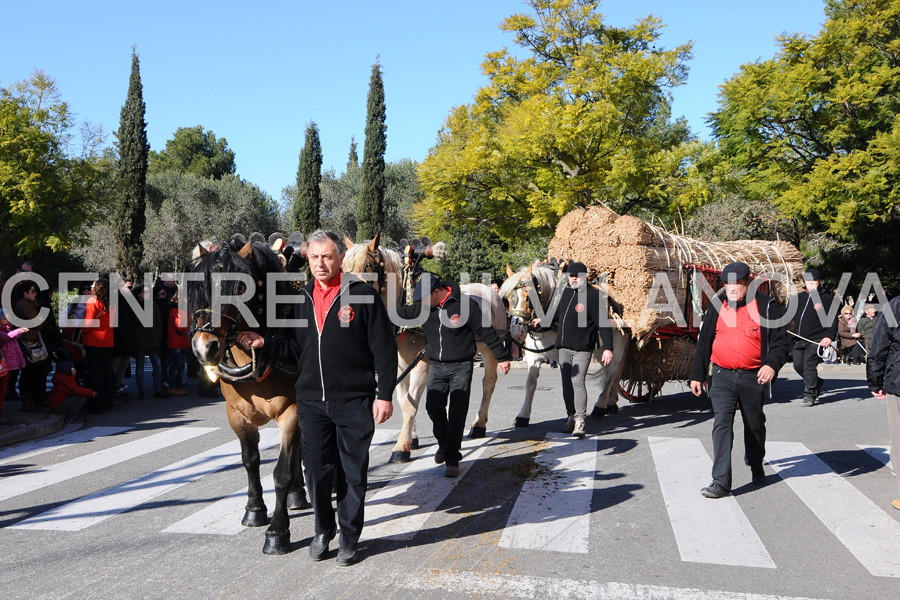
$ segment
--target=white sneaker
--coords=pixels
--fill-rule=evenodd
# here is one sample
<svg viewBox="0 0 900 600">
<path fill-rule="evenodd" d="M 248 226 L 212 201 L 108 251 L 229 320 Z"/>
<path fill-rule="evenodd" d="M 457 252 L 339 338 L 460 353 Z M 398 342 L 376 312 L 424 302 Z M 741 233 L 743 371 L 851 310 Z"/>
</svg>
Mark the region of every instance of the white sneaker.
<svg viewBox="0 0 900 600">
<path fill-rule="evenodd" d="M 577 438 L 585 438 L 585 422 L 583 418 L 577 417 L 574 420 L 573 436 Z"/>
</svg>

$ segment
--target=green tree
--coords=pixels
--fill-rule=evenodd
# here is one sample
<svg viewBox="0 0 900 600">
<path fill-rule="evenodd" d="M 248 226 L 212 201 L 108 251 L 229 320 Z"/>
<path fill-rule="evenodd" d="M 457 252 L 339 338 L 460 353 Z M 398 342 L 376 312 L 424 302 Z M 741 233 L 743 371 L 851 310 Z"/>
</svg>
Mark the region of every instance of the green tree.
<svg viewBox="0 0 900 600">
<path fill-rule="evenodd" d="M 385 168 L 386 134 L 386 113 L 384 89 L 380 64 L 377 62 L 372 66 L 367 103 L 367 114 L 362 171 L 362 180 L 357 217 L 357 239 L 371 239 L 384 225 Z"/>
<path fill-rule="evenodd" d="M 318 129 L 314 121 L 307 126 L 304 145 L 300 153 L 297 177 L 296 195 L 293 206 L 292 217 L 292 227 L 296 230 L 309 234 L 320 228 L 320 214 L 321 196 L 320 185 L 322 178 L 321 168 L 323 159 Z"/>
<path fill-rule="evenodd" d="M 416 218 L 432 237 L 439 237 L 449 225 L 478 221 L 503 239 L 512 240 L 528 235 L 536 228 L 541 236 L 550 232 L 560 217 L 574 207 L 606 202 L 621 213 L 645 209 L 676 212 L 679 206 L 698 204 L 705 198 L 702 186 L 679 187 L 694 155 L 703 150 L 692 143 L 685 121 L 670 122 L 671 89 L 685 82 L 691 47 L 688 43 L 667 51 L 657 44 L 662 23 L 651 15 L 629 28 L 615 28 L 604 23 L 599 0 L 528 0 L 533 15 L 517 14 L 502 21 L 501 30 L 514 33 L 520 52 L 505 50 L 488 53 L 481 67 L 490 82 L 476 93 L 474 103 L 453 109 L 439 134 L 437 143 L 418 171 L 425 198 L 416 208 Z"/>
<path fill-rule="evenodd" d="M 156 173 L 171 170 L 181 173 L 190 173 L 203 177 L 218 179 L 236 172 L 235 157 L 234 153 L 228 146 L 225 138 L 217 138 L 214 133 L 203 129 L 201 125 L 191 127 L 183 127 L 178 129 L 171 140 L 167 140 L 165 149 L 159 152 L 150 152 L 150 173 Z"/>
<path fill-rule="evenodd" d="M 130 79 L 126 101 L 121 110 L 120 125 L 117 135 L 119 159 L 117 169 L 120 184 L 119 197 L 114 210 L 114 237 L 117 249 L 116 270 L 124 276 L 136 277 L 139 273 L 143 255 L 142 237 L 145 227 L 146 186 L 149 146 L 147 140 L 145 114 L 146 107 L 143 99 L 138 56 L 133 49 Z"/>
<path fill-rule="evenodd" d="M 17 256 L 26 257 L 45 247 L 55 252 L 69 247 L 77 225 L 89 218 L 99 201 L 108 196 L 111 185 L 110 162 L 95 154 L 96 145 L 89 139 L 85 140 L 81 156 L 70 156 L 69 149 L 73 116 L 61 96 L 54 80 L 38 69 L 27 79 L 0 90 L 0 257 L 0 268 L 10 268 Z M 92 128 L 85 126 L 86 133 Z"/>
<path fill-rule="evenodd" d="M 354 136 L 352 136 L 351 139 L 350 149 L 348 157 L 347 172 L 359 169 L 359 159 L 357 147 Z"/>
</svg>

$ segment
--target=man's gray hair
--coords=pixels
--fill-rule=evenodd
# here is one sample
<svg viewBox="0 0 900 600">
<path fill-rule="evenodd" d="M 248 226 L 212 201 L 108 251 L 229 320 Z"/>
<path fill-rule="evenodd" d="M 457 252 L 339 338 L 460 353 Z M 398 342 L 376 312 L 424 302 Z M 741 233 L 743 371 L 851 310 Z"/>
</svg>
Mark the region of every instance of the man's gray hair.
<svg viewBox="0 0 900 600">
<path fill-rule="evenodd" d="M 335 243 L 338 250 L 339 254 L 344 254 L 346 251 L 346 247 L 342 239 L 334 232 L 329 230 L 319 229 L 310 235 L 307 239 L 307 244 L 320 243 L 329 240 Z"/>
</svg>

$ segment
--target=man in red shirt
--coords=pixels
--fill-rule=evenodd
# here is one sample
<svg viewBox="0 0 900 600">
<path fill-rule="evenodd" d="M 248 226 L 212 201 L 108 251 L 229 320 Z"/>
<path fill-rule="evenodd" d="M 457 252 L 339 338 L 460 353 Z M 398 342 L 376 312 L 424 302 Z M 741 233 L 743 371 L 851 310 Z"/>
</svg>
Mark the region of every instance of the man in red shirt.
<svg viewBox="0 0 900 600">
<path fill-rule="evenodd" d="M 731 453 L 733 442 L 733 425 L 735 413 L 739 406 L 744 426 L 745 463 L 751 467 L 752 483 L 765 486 L 766 478 L 763 466 L 766 432 L 763 406 L 770 393 L 771 383 L 787 359 L 790 345 L 782 318 L 782 309 L 773 298 L 760 293 L 748 297 L 750 267 L 742 262 L 733 262 L 725 267 L 720 276 L 725 285 L 724 289 L 711 298 L 702 322 L 690 377 L 690 386 L 693 394 L 699 397 L 710 370 L 713 377 L 709 392 L 714 414 L 712 483 L 700 491 L 706 498 L 720 498 L 730 494 L 732 482 Z"/>
</svg>

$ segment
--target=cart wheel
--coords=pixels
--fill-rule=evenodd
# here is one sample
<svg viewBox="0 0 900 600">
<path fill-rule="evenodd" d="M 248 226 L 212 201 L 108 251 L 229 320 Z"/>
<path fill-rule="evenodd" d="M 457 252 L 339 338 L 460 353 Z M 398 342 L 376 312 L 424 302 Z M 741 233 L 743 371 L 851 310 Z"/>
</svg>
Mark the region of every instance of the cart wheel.
<svg viewBox="0 0 900 600">
<path fill-rule="evenodd" d="M 633 403 L 649 402 L 654 397 L 661 391 L 661 386 L 654 382 L 638 381 L 623 379 L 617 385 L 618 391 L 624 398 Z"/>
</svg>

